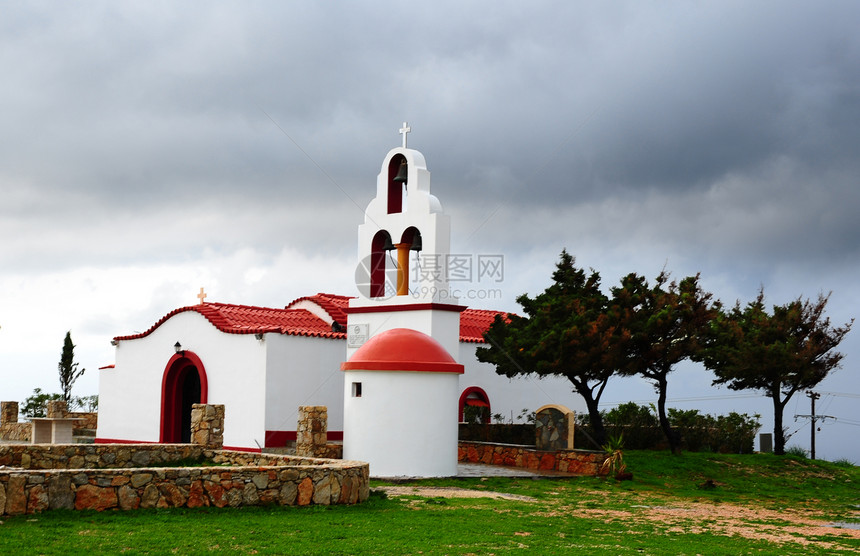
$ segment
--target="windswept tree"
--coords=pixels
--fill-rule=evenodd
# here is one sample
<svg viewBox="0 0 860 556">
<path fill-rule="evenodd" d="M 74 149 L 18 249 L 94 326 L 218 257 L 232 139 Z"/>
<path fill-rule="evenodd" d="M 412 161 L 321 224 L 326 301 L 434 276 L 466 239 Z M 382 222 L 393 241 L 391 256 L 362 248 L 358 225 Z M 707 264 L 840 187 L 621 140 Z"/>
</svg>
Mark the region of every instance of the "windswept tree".
<svg viewBox="0 0 860 556">
<path fill-rule="evenodd" d="M 79 364 L 74 361 L 74 350 L 75 346 L 72 341 L 69 330 L 65 337 L 60 361 L 58 365 L 59 378 L 62 392 L 62 398 L 68 405 L 72 400 L 71 391 L 75 382 L 80 376 L 84 374 L 85 368 L 78 369 Z"/>
<path fill-rule="evenodd" d="M 715 385 L 725 384 L 732 390 L 759 390 L 772 399 L 774 411 L 774 452 L 779 455 L 784 455 L 786 442 L 783 420 L 784 407 L 796 392 L 814 387 L 839 365 L 844 355 L 834 350 L 851 328 L 853 319 L 841 327 L 832 327 L 824 312 L 829 296 L 820 295 L 815 303 L 799 298 L 787 304 L 773 307 L 772 314 L 768 313 L 764 303 L 764 294 L 761 290 L 756 300 L 742 308 L 739 302 L 728 312 L 720 311 L 719 316 L 712 322 L 706 348 L 696 358 L 716 374 Z"/>
<path fill-rule="evenodd" d="M 552 277 L 555 283 L 533 299 L 524 294 L 517 298 L 526 316 L 510 315 L 503 319 L 498 316 L 484 335 L 487 347 L 477 349 L 477 360 L 494 364 L 497 373 L 510 377 L 535 374 L 541 377 L 553 375 L 566 377 L 572 384 L 574 389 L 585 400 L 597 444 L 605 445 L 606 437 L 598 404 L 609 379 L 619 366 L 628 335 L 619 324 L 619 315 L 612 310 L 607 296 L 600 291 L 600 275 L 592 270 L 589 274 L 575 266 L 575 258 L 563 250 Z"/>
<path fill-rule="evenodd" d="M 626 361 L 620 373 L 626 375 L 639 375 L 652 383 L 658 395 L 657 410 L 659 423 L 673 453 L 680 452 L 681 440 L 679 434 L 671 427 L 666 408 L 668 376 L 679 362 L 693 357 L 701 347 L 701 340 L 716 312 L 711 301 L 712 294 L 703 291 L 699 284 L 699 275 L 687 277 L 679 282 L 669 282 L 668 273 L 661 272 L 652 288 L 644 277 L 632 273 L 622 279 L 621 286 L 613 289 L 613 303 L 623 315 L 623 321 L 630 334 L 630 340 L 626 344 Z"/>
</svg>

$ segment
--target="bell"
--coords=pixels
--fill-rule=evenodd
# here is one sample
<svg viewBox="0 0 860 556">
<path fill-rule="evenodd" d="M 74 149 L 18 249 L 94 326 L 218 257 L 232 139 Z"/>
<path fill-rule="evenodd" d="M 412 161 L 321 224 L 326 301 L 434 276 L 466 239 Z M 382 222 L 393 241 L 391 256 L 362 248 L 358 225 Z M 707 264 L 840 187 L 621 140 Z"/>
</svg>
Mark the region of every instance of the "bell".
<svg viewBox="0 0 860 556">
<path fill-rule="evenodd" d="M 406 183 L 408 180 L 408 166 L 405 158 L 401 163 L 397 175 L 393 178 L 393 182 L 400 183 Z"/>
<path fill-rule="evenodd" d="M 415 251 L 422 251 L 422 241 L 421 236 L 417 231 L 413 238 L 411 243 L 410 250 Z"/>
<path fill-rule="evenodd" d="M 386 235 L 384 243 L 382 247 L 383 252 L 384 251 L 391 251 L 395 249 L 395 247 L 392 242 L 390 237 Z"/>
</svg>

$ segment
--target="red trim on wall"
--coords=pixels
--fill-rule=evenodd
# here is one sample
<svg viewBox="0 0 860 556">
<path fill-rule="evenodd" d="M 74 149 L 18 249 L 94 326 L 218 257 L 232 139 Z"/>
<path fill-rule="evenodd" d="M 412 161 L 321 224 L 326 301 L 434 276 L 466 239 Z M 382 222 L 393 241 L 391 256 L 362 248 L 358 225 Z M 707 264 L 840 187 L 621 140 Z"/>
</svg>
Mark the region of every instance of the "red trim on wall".
<svg viewBox="0 0 860 556">
<path fill-rule="evenodd" d="M 265 436 L 264 447 L 284 447 L 289 442 L 297 440 L 297 431 L 280 431 L 266 430 Z"/>
<path fill-rule="evenodd" d="M 161 398 L 161 414 L 159 432 L 159 443 L 178 443 L 181 439 L 181 435 L 177 438 L 178 423 L 181 418 L 181 381 L 192 368 L 196 370 L 200 384 L 200 403 L 208 403 L 208 379 L 202 362 L 198 356 L 193 352 L 185 350 L 174 354 L 167 363 L 163 376 Z"/>
<path fill-rule="evenodd" d="M 293 442 L 297 440 L 297 431 L 283 431 L 267 430 L 265 436 L 265 447 L 269 448 L 280 447 L 284 447 L 289 442 Z M 343 431 L 327 431 L 327 439 L 330 441 L 343 441 Z"/>
<path fill-rule="evenodd" d="M 94 444 L 154 444 L 157 442 L 149 441 L 134 440 L 122 439 L 118 439 L 99 437 L 94 438 Z"/>
<path fill-rule="evenodd" d="M 356 362 L 345 362 L 341 364 L 341 371 L 391 371 L 414 372 L 426 372 L 445 373 L 464 374 L 464 366 L 456 363 L 436 362 L 418 362 L 412 361 L 408 362 L 396 361 L 358 361 Z"/>
<path fill-rule="evenodd" d="M 363 307 L 349 307 L 344 309 L 347 314 L 374 313 L 381 312 L 395 312 L 425 310 L 437 310 L 444 311 L 461 312 L 465 311 L 468 307 L 459 305 L 430 302 L 424 303 L 396 305 L 383 305 Z"/>
<path fill-rule="evenodd" d="M 465 388 L 460 397 L 458 407 L 459 408 L 458 421 L 463 422 L 464 405 L 469 395 L 473 393 L 478 395 L 482 401 L 486 403 L 488 408 L 488 412 L 490 412 L 490 407 L 489 398 L 486 392 L 482 388 L 475 386 Z"/>
</svg>

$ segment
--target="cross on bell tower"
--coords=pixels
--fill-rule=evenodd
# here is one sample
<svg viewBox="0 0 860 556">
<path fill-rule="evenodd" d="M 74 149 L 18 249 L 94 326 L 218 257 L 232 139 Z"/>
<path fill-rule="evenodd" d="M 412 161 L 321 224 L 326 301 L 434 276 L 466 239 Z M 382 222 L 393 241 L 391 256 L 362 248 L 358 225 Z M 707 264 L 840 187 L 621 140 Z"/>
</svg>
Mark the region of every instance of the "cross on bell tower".
<svg viewBox="0 0 860 556">
<path fill-rule="evenodd" d="M 398 131 L 403 137 L 402 148 L 407 149 L 407 136 L 410 131 L 411 133 L 411 127 L 409 127 L 407 122 L 403 122 L 403 127 Z"/>
</svg>

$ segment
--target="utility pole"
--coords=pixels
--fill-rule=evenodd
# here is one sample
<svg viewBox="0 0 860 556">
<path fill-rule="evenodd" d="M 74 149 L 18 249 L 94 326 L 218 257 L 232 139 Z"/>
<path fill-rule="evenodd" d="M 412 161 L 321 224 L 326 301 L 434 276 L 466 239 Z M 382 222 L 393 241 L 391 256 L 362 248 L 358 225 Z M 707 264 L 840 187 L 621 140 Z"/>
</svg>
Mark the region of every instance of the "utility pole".
<svg viewBox="0 0 860 556">
<path fill-rule="evenodd" d="M 818 420 L 836 419 L 836 417 L 825 415 L 815 415 L 815 401 L 820 398 L 820 394 L 809 390 L 807 394 L 811 401 L 811 413 L 808 415 L 795 415 L 795 420 L 798 418 L 805 418 L 811 420 L 811 449 L 810 454 L 812 460 L 816 459 L 815 434 Z"/>
</svg>

